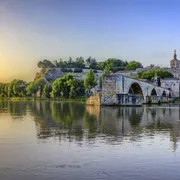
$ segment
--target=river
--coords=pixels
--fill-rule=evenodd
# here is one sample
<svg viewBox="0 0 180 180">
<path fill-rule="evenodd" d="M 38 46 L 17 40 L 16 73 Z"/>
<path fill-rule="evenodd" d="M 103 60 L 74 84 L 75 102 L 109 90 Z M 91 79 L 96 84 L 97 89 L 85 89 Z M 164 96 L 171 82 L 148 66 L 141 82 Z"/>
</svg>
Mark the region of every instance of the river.
<svg viewBox="0 0 180 180">
<path fill-rule="evenodd" d="M 170 105 L 134 107 L 87 107 L 83 104 L 79 103 L 35 101 L 36 102 L 24 102 L 0 101 L 0 180 L 71 180 L 90 180 L 94 179 L 113 180 L 117 179 L 124 180 L 147 180 L 151 179 L 158 180 L 170 180 L 180 179 L 180 173 L 179 169 L 180 163 L 180 149 L 179 145 L 180 139 L 180 105 Z"/>
</svg>

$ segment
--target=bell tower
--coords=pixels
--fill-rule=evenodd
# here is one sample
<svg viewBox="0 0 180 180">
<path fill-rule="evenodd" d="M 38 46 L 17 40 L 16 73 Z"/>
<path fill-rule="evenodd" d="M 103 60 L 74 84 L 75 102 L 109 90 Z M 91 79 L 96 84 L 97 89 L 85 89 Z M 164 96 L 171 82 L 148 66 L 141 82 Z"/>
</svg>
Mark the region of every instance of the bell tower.
<svg viewBox="0 0 180 180">
<path fill-rule="evenodd" d="M 174 50 L 174 60 L 177 60 L 176 50 Z"/>
</svg>

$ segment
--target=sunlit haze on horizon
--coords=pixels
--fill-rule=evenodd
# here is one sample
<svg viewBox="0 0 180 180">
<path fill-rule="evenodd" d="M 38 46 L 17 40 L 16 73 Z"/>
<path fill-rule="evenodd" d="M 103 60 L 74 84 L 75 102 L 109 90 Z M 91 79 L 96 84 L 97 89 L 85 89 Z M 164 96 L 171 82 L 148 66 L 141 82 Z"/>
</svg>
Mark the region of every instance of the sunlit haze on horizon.
<svg viewBox="0 0 180 180">
<path fill-rule="evenodd" d="M 173 57 L 173 50 L 177 49 L 177 59 L 180 55 L 179 36 L 180 38 L 179 24 L 179 19 L 180 13 L 179 9 L 180 1 L 176 0 L 153 0 L 149 1 L 139 0 L 92 0 L 90 1 L 82 0 L 0 0 L 0 81 L 4 82 L 17 78 L 29 81 L 35 77 L 35 73 L 39 71 L 37 67 L 37 62 L 44 59 L 55 60 L 63 59 L 67 61 L 70 55 L 73 59 L 82 55 L 85 59 L 90 56 L 94 57 L 98 61 L 102 61 L 112 57 L 128 61 L 133 60 L 139 61 L 145 66 L 152 64 L 169 67 L 169 62 Z"/>
</svg>

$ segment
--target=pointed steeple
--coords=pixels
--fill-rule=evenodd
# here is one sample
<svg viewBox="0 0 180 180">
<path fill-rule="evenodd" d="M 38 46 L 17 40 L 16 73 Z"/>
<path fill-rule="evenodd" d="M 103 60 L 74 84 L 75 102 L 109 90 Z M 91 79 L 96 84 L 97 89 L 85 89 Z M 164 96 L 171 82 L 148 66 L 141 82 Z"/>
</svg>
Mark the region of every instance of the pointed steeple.
<svg viewBox="0 0 180 180">
<path fill-rule="evenodd" d="M 176 50 L 174 50 L 174 59 L 176 60 L 177 59 Z"/>
</svg>

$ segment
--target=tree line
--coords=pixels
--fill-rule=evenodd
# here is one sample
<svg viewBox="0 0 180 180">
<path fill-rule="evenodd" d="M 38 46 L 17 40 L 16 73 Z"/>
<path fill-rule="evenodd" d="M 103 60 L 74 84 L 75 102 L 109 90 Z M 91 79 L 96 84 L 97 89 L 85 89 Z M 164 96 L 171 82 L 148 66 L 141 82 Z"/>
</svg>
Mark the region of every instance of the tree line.
<svg viewBox="0 0 180 180">
<path fill-rule="evenodd" d="M 62 77 L 57 79 L 51 84 L 44 79 L 42 78 L 36 79 L 35 81 L 27 83 L 27 82 L 22 80 L 16 79 L 13 80 L 9 83 L 0 83 L 0 98 L 24 97 L 36 97 L 57 98 L 61 97 L 66 98 L 71 98 L 84 97 L 84 96 L 86 92 L 87 96 L 91 95 L 91 89 L 97 85 L 96 79 L 93 71 L 90 68 L 90 71 L 86 73 L 85 79 L 83 80 L 79 80 L 75 78 L 71 75 L 70 74 L 66 74 Z"/>
<path fill-rule="evenodd" d="M 122 70 L 136 70 L 137 68 L 141 68 L 143 67 L 141 63 L 136 61 L 131 61 L 129 62 L 125 61 L 115 58 L 110 58 L 102 62 L 97 62 L 95 58 L 90 57 L 85 60 L 84 59 L 83 57 L 78 57 L 74 60 L 70 57 L 68 61 L 63 61 L 62 59 L 58 60 L 51 61 L 46 59 L 42 61 L 39 61 L 37 65 L 40 68 L 62 68 L 60 69 L 64 72 L 70 72 L 73 70 L 70 68 L 74 68 L 74 72 L 82 72 L 83 67 L 84 68 L 87 68 L 97 70 L 102 70 L 106 68 L 107 68 L 112 71 L 115 72 Z"/>
</svg>

